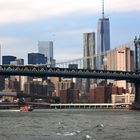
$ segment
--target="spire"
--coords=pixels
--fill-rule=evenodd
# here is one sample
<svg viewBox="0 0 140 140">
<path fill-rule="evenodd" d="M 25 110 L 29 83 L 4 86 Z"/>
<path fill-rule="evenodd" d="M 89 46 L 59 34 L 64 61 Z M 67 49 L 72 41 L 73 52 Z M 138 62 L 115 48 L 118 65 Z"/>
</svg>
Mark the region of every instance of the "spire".
<svg viewBox="0 0 140 140">
<path fill-rule="evenodd" d="M 102 17 L 104 20 L 104 0 L 102 0 Z"/>
</svg>

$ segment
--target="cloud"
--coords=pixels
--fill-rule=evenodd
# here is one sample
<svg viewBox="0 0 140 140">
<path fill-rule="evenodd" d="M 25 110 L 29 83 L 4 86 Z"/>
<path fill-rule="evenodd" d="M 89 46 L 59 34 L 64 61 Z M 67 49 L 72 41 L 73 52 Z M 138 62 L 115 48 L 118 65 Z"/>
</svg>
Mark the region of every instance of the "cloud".
<svg viewBox="0 0 140 140">
<path fill-rule="evenodd" d="M 62 53 L 63 52 L 58 53 L 56 57 L 55 56 L 56 62 L 57 63 L 64 62 L 71 61 L 82 58 L 82 51 L 80 50 L 78 51 L 74 51 Z M 77 56 L 77 54 L 78 54 L 78 55 Z"/>
<path fill-rule="evenodd" d="M 0 16 L 1 20 L 0 21 L 1 24 L 8 24 L 12 22 L 18 22 L 36 20 L 45 17 L 50 18 L 62 15 L 65 15 L 69 13 L 83 9 L 87 9 L 86 11 L 88 11 L 88 7 L 91 5 L 89 3 L 85 4 L 83 1 L 81 4 L 80 0 L 75 1 L 67 0 L 29 0 L 4 0 L 0 0 L 0 10 L 1 8 Z M 91 9 L 90 7 L 89 10 Z"/>
<path fill-rule="evenodd" d="M 1 45 L 0 43 L 1 46 L 3 55 L 4 55 L 19 54 L 16 52 L 20 52 L 22 53 L 28 49 L 29 47 L 30 46 L 26 45 L 30 43 L 25 39 L 18 37 L 13 37 L 9 36 L 5 37 L 0 36 L 0 41 Z"/>
<path fill-rule="evenodd" d="M 58 16 L 65 16 L 69 14 L 73 14 L 74 13 L 79 15 L 96 14 L 100 12 L 101 8 L 101 0 L 0 0 L 0 10 L 1 8 L 0 17 L 0 24 L 7 24 L 15 22 L 25 22 L 35 20 L 37 20 L 41 18 L 54 18 Z M 140 11 L 139 6 L 140 8 L 140 1 L 138 0 L 133 1 L 129 0 L 106 0 L 105 3 L 105 9 L 112 12 L 114 11 L 116 12 Z"/>
<path fill-rule="evenodd" d="M 140 1 L 138 0 L 133 1 L 131 0 L 122 0 L 124 1 L 120 0 L 106 0 L 105 3 L 106 1 L 105 5 L 106 3 L 106 8 L 105 9 L 111 12 L 119 12 L 117 13 L 122 12 L 135 12 L 140 11 L 139 6 L 140 8 Z"/>
<path fill-rule="evenodd" d="M 12 45 L 15 44 L 13 45 L 23 43 L 25 41 L 23 39 L 15 37 L 0 37 L 0 42 L 3 44 L 8 45 Z"/>
<path fill-rule="evenodd" d="M 67 31 L 63 31 L 55 32 L 54 36 L 55 35 L 58 36 L 70 36 L 77 35 L 82 35 L 84 33 L 91 32 L 95 32 L 96 29 L 90 28 L 84 28 L 80 29 L 72 29 Z M 79 37 L 80 36 L 78 36 L 78 37 Z"/>
</svg>

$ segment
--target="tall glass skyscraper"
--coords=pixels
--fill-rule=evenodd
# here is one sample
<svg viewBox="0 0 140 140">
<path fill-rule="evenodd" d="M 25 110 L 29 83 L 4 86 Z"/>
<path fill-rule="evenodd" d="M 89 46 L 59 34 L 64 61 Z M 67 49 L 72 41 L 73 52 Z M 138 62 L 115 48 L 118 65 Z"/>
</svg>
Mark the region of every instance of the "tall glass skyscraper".
<svg viewBox="0 0 140 140">
<path fill-rule="evenodd" d="M 97 69 L 101 69 L 102 68 L 104 64 L 103 65 L 104 53 L 105 52 L 109 50 L 110 50 L 110 25 L 109 18 L 105 18 L 104 15 L 104 2 L 103 0 L 102 9 L 102 19 L 101 17 L 98 21 L 97 30 L 97 62 L 96 60 L 97 64 L 96 62 Z"/>
<path fill-rule="evenodd" d="M 47 56 L 47 65 L 50 66 L 54 66 L 55 64 L 55 60 L 53 58 L 53 42 L 51 41 L 39 41 L 38 44 L 38 52 L 45 55 L 46 58 Z"/>
<path fill-rule="evenodd" d="M 86 69 L 95 69 L 95 33 L 93 32 L 89 33 L 84 33 L 83 36 L 83 68 Z M 92 80 L 88 79 L 83 79 L 82 81 L 82 85 L 83 91 L 85 95 L 89 95 L 90 81 Z"/>
</svg>

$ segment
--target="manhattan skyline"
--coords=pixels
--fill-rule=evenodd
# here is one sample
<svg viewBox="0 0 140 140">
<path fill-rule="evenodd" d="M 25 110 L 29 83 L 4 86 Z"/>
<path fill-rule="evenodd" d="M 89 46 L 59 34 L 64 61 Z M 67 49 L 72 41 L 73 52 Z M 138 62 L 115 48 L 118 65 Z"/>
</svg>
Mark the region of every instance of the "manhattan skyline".
<svg viewBox="0 0 140 140">
<path fill-rule="evenodd" d="M 2 55 L 13 55 L 19 58 L 24 58 L 27 64 L 27 53 L 36 52 L 38 51 L 38 46 L 37 48 L 38 41 L 54 41 L 54 58 L 59 61 L 60 60 L 78 58 L 82 57 L 83 51 L 82 53 L 83 44 L 82 37 L 83 33 L 89 32 L 93 32 L 97 33 L 97 26 L 98 19 L 101 18 L 102 2 L 101 0 L 75 0 L 40 0 L 41 1 L 35 0 L 6 0 L 4 1 L 0 0 L 0 10 L 1 8 L 0 17 L 0 43 L 2 47 Z M 110 29 L 111 45 L 111 49 L 119 45 L 133 40 L 136 35 L 139 36 L 140 32 L 140 20 L 138 19 L 140 11 L 139 7 L 140 5 L 140 1 L 138 0 L 133 1 L 127 0 L 123 0 L 123 2 L 120 0 L 105 0 L 105 17 L 110 19 Z M 96 33 L 96 39 L 97 35 Z"/>
</svg>

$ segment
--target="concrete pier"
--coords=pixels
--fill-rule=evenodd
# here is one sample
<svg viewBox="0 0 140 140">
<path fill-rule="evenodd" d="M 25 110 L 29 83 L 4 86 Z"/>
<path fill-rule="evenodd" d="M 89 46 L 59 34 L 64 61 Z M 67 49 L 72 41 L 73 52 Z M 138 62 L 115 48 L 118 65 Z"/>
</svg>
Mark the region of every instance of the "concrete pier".
<svg viewBox="0 0 140 140">
<path fill-rule="evenodd" d="M 129 108 L 129 106 L 130 104 L 119 103 L 113 104 L 109 103 L 107 104 L 50 104 L 50 108 L 53 109 L 109 109 L 124 108 Z"/>
</svg>

